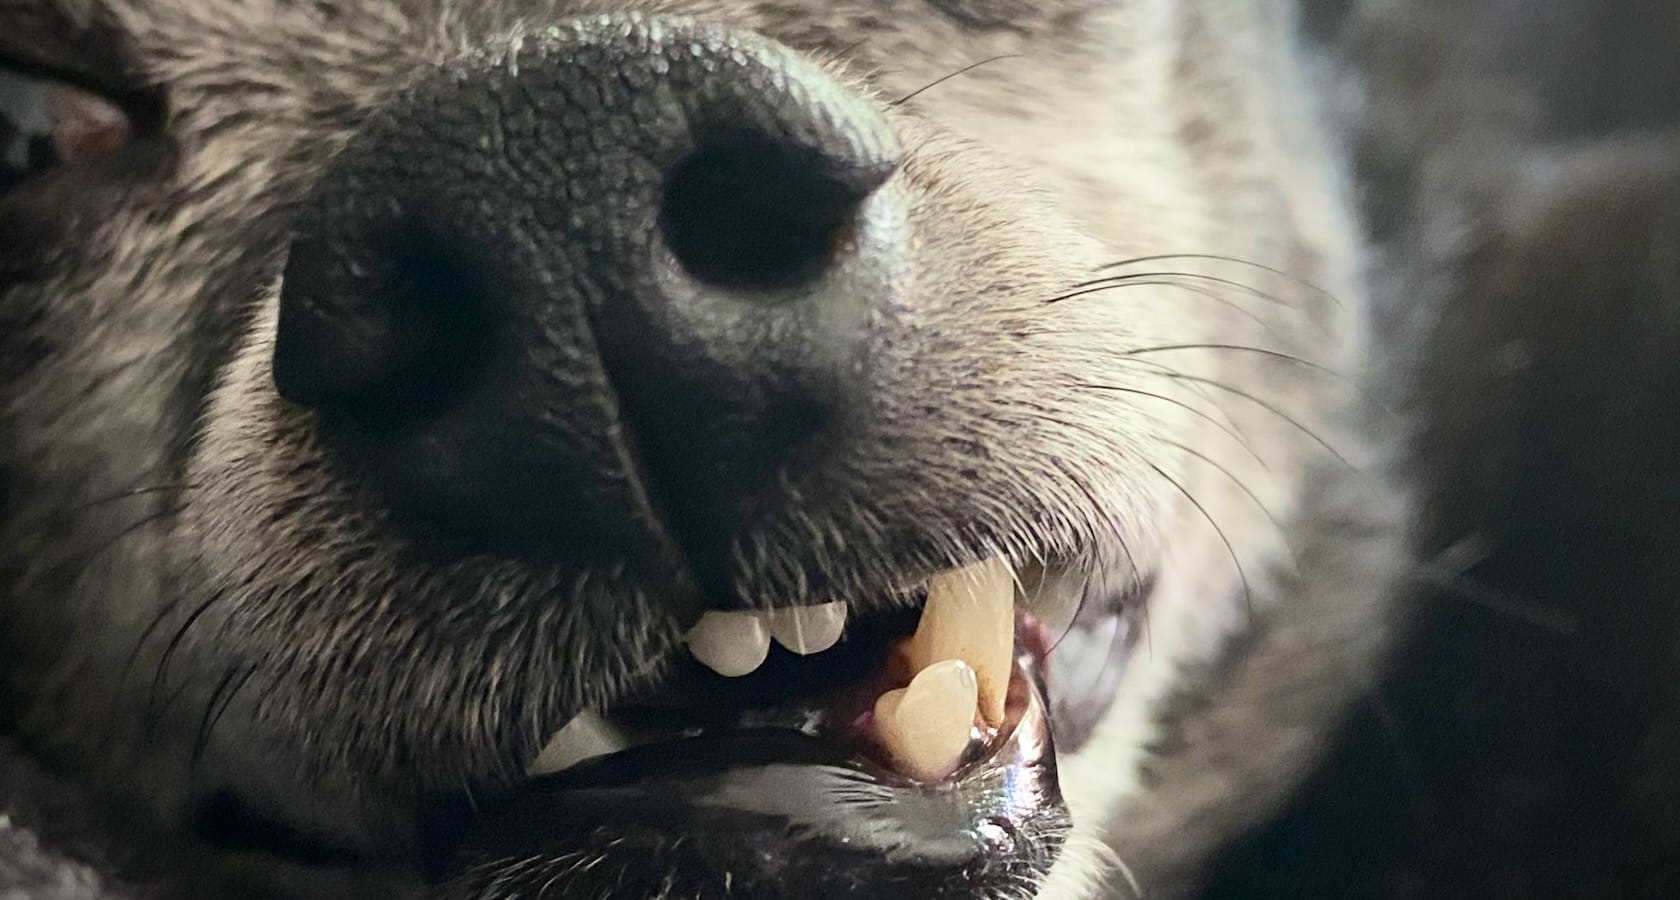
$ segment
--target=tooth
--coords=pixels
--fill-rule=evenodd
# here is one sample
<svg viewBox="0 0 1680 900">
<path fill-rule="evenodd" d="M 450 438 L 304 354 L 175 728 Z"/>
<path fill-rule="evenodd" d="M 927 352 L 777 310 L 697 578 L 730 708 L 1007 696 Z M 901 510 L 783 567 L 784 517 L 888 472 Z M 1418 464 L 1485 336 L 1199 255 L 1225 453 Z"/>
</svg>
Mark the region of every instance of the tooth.
<svg viewBox="0 0 1680 900">
<path fill-rule="evenodd" d="M 907 776 L 923 781 L 937 781 L 951 774 L 971 740 L 978 692 L 976 673 L 968 664 L 957 658 L 935 662 L 922 670 L 906 688 L 889 691 L 879 696 L 874 709 L 875 721 L 882 744 Z"/>
<path fill-rule="evenodd" d="M 1000 557 L 939 575 L 930 580 L 927 601 L 916 632 L 904 647 L 912 671 L 919 671 L 939 660 L 962 659 L 974 670 L 978 683 L 980 712 L 988 724 L 994 727 L 1002 724 L 1011 674 L 1014 639 L 1014 581 L 1010 569 Z"/>
<path fill-rule="evenodd" d="M 771 610 L 768 614 L 768 625 L 774 639 L 789 650 L 802 655 L 820 653 L 835 645 L 843 633 L 847 617 L 847 608 L 845 602 L 832 602 L 823 605 Z"/>
<path fill-rule="evenodd" d="M 629 741 L 618 729 L 592 711 L 586 711 L 576 716 L 552 736 L 537 757 L 528 768 L 528 773 L 533 777 L 562 771 L 588 759 L 620 751 L 629 747 Z"/>
<path fill-rule="evenodd" d="M 719 674 L 728 677 L 744 676 L 756 670 L 767 657 L 771 638 L 764 613 L 711 611 L 704 614 L 699 622 L 689 633 L 686 640 L 690 651 L 697 660 Z"/>
</svg>

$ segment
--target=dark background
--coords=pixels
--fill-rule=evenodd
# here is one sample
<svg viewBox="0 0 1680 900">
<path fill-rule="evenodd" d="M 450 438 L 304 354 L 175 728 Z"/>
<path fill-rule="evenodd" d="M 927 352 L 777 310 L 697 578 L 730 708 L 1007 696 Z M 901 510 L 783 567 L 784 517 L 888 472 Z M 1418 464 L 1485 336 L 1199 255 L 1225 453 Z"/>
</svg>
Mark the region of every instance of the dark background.
<svg viewBox="0 0 1680 900">
<path fill-rule="evenodd" d="M 1680 2 L 1668 0 L 1416 0 L 1309 3 L 1308 31 L 1342 67 L 1338 121 L 1352 151 L 1366 225 L 1382 252 L 1373 279 L 1383 360 L 1377 390 L 1391 407 L 1405 474 L 1423 486 L 1415 592 L 1417 630 L 1398 652 L 1390 676 L 1349 716 L 1330 755 L 1281 816 L 1234 848 L 1216 874 L 1209 897 L 1368 897 L 1419 898 L 1680 897 L 1680 508 Z"/>
</svg>

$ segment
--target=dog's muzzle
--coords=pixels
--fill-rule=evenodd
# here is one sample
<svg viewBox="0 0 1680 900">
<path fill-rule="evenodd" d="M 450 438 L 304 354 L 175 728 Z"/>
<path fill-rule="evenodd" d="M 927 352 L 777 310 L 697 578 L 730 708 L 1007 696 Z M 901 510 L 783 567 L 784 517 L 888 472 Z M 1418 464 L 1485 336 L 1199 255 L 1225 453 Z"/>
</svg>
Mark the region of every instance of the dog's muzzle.
<svg viewBox="0 0 1680 900">
<path fill-rule="evenodd" d="M 273 368 L 280 395 L 315 412 L 322 446 L 419 539 L 464 552 L 644 572 L 689 634 L 665 678 L 639 696 L 573 718 L 533 767 L 531 779 L 498 797 L 438 798 L 421 818 L 424 865 L 444 896 L 933 897 L 1016 891 L 1054 859 L 1069 825 L 1057 783 L 1046 688 L 1049 630 L 1021 608 L 1023 562 L 993 558 L 923 580 L 853 622 L 845 602 L 780 608 L 774 598 L 735 597 L 730 539 L 759 516 L 758 498 L 784 469 L 826 452 L 865 406 L 879 311 L 906 303 L 909 229 L 898 138 L 882 110 L 788 49 L 756 36 L 677 20 L 611 16 L 526 34 L 420 80 L 373 115 L 337 158 L 301 210 L 283 282 Z"/>
</svg>

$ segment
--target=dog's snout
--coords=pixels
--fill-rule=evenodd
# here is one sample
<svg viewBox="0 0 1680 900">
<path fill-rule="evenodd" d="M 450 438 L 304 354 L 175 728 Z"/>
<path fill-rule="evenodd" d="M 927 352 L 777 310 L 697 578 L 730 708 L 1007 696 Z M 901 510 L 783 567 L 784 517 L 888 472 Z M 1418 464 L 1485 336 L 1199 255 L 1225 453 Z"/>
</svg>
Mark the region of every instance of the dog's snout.
<svg viewBox="0 0 1680 900">
<path fill-rule="evenodd" d="M 899 146 L 880 109 L 792 51 L 755 36 L 673 20 L 618 17 L 585 22 L 517 40 L 468 64 L 436 73 L 386 105 L 350 140 L 301 209 L 282 285 L 273 377 L 284 398 L 319 410 L 323 441 L 362 470 L 398 510 L 501 549 L 605 547 L 671 519 L 683 532 L 721 534 L 729 509 L 840 417 L 861 363 L 862 336 L 874 305 L 891 301 L 904 241 L 902 209 L 886 185 L 899 164 Z"/>
</svg>

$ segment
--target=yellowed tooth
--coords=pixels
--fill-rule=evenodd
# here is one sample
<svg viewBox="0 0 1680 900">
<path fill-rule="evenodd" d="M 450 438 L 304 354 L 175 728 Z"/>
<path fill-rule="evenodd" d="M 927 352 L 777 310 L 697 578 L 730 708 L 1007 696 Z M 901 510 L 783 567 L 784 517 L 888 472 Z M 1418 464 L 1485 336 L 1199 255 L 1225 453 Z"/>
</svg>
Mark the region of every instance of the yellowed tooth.
<svg viewBox="0 0 1680 900">
<path fill-rule="evenodd" d="M 968 663 L 977 677 L 980 712 L 987 723 L 995 728 L 1004 721 L 1008 687 L 1013 669 L 1014 623 L 1014 581 L 1009 568 L 1001 558 L 996 558 L 936 576 L 930 581 L 926 605 L 915 634 L 903 647 L 912 672 L 919 672 L 939 660 L 959 659 Z"/>
<path fill-rule="evenodd" d="M 936 781 L 949 775 L 956 767 L 971 738 L 978 695 L 976 672 L 960 658 L 937 661 L 921 670 L 908 687 L 887 692 L 878 697 L 874 710 L 876 726 L 883 745 L 905 775 L 923 781 Z"/>
</svg>

